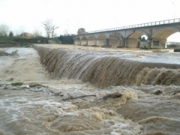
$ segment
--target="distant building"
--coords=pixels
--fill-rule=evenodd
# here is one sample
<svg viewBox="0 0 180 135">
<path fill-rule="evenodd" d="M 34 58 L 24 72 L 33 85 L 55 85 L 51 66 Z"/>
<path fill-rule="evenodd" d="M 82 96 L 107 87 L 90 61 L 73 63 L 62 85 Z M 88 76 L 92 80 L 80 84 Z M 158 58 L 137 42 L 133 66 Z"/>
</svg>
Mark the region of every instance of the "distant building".
<svg viewBox="0 0 180 135">
<path fill-rule="evenodd" d="M 32 38 L 34 36 L 32 34 L 25 32 L 24 32 L 19 35 L 19 36 L 27 38 Z"/>
<path fill-rule="evenodd" d="M 87 33 L 84 28 L 79 28 L 77 33 L 78 35 L 82 35 Z"/>
</svg>

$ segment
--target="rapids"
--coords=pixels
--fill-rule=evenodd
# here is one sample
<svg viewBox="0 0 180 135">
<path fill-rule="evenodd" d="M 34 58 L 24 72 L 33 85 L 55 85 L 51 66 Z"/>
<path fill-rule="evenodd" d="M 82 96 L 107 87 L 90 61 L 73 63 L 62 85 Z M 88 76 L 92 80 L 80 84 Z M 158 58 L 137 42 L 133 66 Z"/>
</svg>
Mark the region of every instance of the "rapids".
<svg viewBox="0 0 180 135">
<path fill-rule="evenodd" d="M 9 53 L 18 50 L 18 56 L 0 56 L 0 135 L 91 135 L 179 135 L 180 131 L 180 89 L 179 85 L 180 69 L 180 57 L 178 53 L 166 52 L 153 52 L 118 50 L 82 47 L 64 46 L 51 46 L 38 46 L 34 48 L 10 48 L 5 51 Z M 11 84 L 17 82 L 23 82 L 23 85 L 17 86 Z"/>
<path fill-rule="evenodd" d="M 38 51 L 41 58 L 41 64 L 45 65 L 46 69 L 51 75 L 52 78 L 59 79 L 63 78 L 72 79 L 78 79 L 84 82 L 89 82 L 97 86 L 102 88 L 110 86 L 127 85 L 138 85 L 143 84 L 150 85 L 148 84 L 157 85 L 155 84 L 162 85 L 168 85 L 172 84 L 179 85 L 180 83 L 180 57 L 173 57 L 170 59 L 171 63 L 170 64 L 168 60 L 167 55 L 161 56 L 166 61 L 162 61 L 158 64 L 155 58 L 150 61 L 149 57 L 143 60 L 142 59 L 141 53 L 131 53 L 131 54 L 123 52 L 110 52 L 112 53 L 99 51 L 93 52 L 95 51 L 81 50 L 68 50 L 67 48 L 53 49 L 49 49 L 42 47 L 36 46 L 37 51 Z M 147 63 L 146 59 L 149 60 Z M 136 59 L 134 60 L 135 56 Z"/>
</svg>

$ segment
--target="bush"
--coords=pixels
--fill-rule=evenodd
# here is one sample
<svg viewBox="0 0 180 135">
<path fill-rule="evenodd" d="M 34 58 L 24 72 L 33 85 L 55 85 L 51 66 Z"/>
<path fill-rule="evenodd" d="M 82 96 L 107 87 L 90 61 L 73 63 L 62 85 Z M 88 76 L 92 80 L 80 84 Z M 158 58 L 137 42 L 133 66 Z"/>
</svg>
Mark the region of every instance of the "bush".
<svg viewBox="0 0 180 135">
<path fill-rule="evenodd" d="M 74 42 L 73 35 L 62 35 L 59 37 L 59 41 L 60 40 L 62 44 L 73 44 Z"/>
</svg>

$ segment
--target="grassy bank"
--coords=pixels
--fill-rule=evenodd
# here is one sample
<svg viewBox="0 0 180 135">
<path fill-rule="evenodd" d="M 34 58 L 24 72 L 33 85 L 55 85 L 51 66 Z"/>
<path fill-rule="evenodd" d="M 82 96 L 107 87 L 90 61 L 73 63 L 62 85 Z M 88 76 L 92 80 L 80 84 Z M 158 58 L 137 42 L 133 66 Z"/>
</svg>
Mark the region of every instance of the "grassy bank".
<svg viewBox="0 0 180 135">
<path fill-rule="evenodd" d="M 44 43 L 48 43 L 48 39 L 43 37 L 35 37 L 31 38 L 21 37 L 20 36 L 16 37 L 0 36 L 0 47 L 13 47 L 11 46 L 15 47 L 13 46 L 20 47 L 28 47 L 32 45 L 34 43 L 39 43 L 43 44 Z"/>
</svg>

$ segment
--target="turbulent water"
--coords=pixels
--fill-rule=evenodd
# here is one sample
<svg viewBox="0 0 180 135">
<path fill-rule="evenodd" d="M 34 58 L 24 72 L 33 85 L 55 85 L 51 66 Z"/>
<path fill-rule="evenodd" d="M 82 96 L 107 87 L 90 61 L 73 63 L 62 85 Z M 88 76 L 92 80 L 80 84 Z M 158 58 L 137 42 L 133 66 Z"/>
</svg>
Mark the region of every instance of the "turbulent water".
<svg viewBox="0 0 180 135">
<path fill-rule="evenodd" d="M 39 56 L 35 50 L 31 48 L 15 48 L 7 49 L 6 52 L 11 52 L 18 49 L 18 56 L 0 56 L 0 67 L 1 71 L 0 76 L 0 135 L 91 135 L 179 135 L 180 131 L 180 86 L 179 88 L 180 80 L 180 56 L 176 53 L 170 53 L 166 52 L 162 53 L 136 52 L 121 51 L 117 50 L 97 49 L 94 50 L 86 48 L 62 47 L 54 49 L 49 47 L 36 46 Z M 12 85 L 11 82 L 23 82 L 25 85 L 16 86 Z"/>
<path fill-rule="evenodd" d="M 137 57 L 141 57 L 138 54 L 128 55 L 124 53 L 93 52 L 94 51 L 81 50 L 53 49 L 49 49 L 40 47 L 36 47 L 41 57 L 41 63 L 46 66 L 46 68 L 49 72 L 53 78 L 57 78 L 59 79 L 63 78 L 74 79 L 79 79 L 85 82 L 90 82 L 95 85 L 99 87 L 105 87 L 113 85 L 114 86 L 122 85 L 126 85 L 153 84 L 167 85 L 172 84 L 180 84 L 180 65 L 171 63 L 154 63 L 155 60 L 150 62 L 134 60 L 131 58 Z M 175 58 L 171 60 L 176 62 Z M 165 55 L 161 57 L 166 57 Z M 180 60 L 179 58 L 178 56 L 178 60 Z"/>
</svg>

